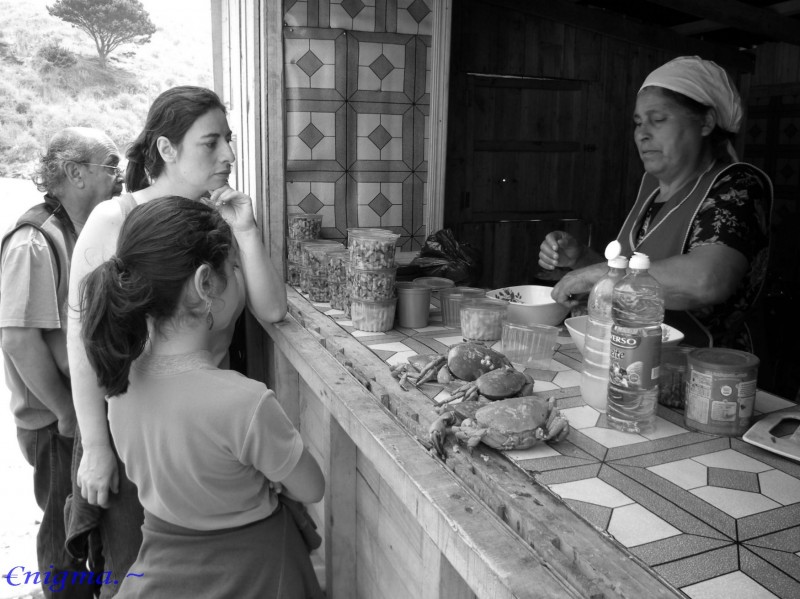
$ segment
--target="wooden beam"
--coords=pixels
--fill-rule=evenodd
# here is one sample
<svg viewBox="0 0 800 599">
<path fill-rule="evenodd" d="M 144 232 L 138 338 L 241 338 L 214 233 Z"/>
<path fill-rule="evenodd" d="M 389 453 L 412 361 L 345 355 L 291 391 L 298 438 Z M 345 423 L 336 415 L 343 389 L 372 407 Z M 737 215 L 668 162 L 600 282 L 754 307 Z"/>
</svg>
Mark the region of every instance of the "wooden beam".
<svg viewBox="0 0 800 599">
<path fill-rule="evenodd" d="M 702 20 L 690 22 L 672 27 L 672 30 L 682 35 L 695 35 L 724 29 L 728 26 L 718 22 L 704 19 Z M 800 0 L 786 0 L 786 1 L 766 7 L 780 15 L 787 16 L 791 16 L 800 13 Z"/>
<path fill-rule="evenodd" d="M 754 69 L 755 58 L 752 53 L 741 51 L 735 48 L 679 35 L 668 28 L 649 24 L 592 7 L 576 5 L 571 2 L 554 2 L 550 0 L 485 0 L 485 4 L 503 7 L 563 23 L 642 46 L 673 51 L 678 55 L 690 55 L 695 54 L 715 61 L 738 72 L 750 72 Z"/>
<path fill-rule="evenodd" d="M 648 0 L 652 3 L 664 6 L 674 10 L 721 23 L 733 28 L 764 36 L 773 40 L 800 45 L 800 24 L 790 19 L 784 18 L 770 10 L 756 7 L 734 0 Z"/>
<path fill-rule="evenodd" d="M 439 0 L 433 4 L 433 32 L 431 46 L 431 77 L 429 130 L 429 157 L 425 223 L 427 236 L 441 229 L 444 222 L 445 173 L 447 140 L 451 35 L 452 25 L 452 0 Z"/>
</svg>

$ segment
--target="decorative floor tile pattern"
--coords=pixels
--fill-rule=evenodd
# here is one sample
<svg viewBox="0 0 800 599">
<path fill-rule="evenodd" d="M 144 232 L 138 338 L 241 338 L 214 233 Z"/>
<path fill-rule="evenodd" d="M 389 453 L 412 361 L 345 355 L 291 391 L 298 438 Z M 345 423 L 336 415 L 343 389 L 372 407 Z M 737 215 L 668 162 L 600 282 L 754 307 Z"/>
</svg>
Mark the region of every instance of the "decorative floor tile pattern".
<svg viewBox="0 0 800 599">
<path fill-rule="evenodd" d="M 575 513 L 608 534 L 691 599 L 792 599 L 800 597 L 800 464 L 747 444 L 739 439 L 694 432 L 684 428 L 682 412 L 660 406 L 655 431 L 642 435 L 623 433 L 606 427 L 605 415 L 584 404 L 579 393 L 579 365 L 571 338 L 563 330 L 550 371 L 527 369 L 536 378 L 534 392 L 545 394 L 553 392 L 572 429 L 568 438 L 556 445 L 543 444 L 524 451 L 507 452 L 507 456 L 562 499 Z M 401 363 L 416 354 L 441 353 L 462 340 L 460 330 L 442 326 L 440 311 L 434 305 L 427 328 L 394 330 L 384 333 L 362 333 L 326 304 L 314 304 L 388 363 Z M 792 407 L 795 403 L 758 391 L 755 411 L 761 414 Z M 449 393 L 438 384 L 424 384 L 420 390 L 434 401 L 449 399 Z"/>
</svg>

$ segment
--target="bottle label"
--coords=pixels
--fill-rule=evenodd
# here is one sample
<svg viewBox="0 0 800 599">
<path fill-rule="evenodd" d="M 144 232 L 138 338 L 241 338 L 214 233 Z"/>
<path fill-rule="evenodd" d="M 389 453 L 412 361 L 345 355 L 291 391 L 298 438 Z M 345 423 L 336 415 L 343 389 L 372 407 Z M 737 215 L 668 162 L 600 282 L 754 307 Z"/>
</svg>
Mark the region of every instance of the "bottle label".
<svg viewBox="0 0 800 599">
<path fill-rule="evenodd" d="M 629 390 L 648 390 L 657 386 L 659 379 L 661 344 L 661 327 L 644 329 L 636 328 L 621 328 L 614 326 L 611 332 L 610 358 L 609 375 L 610 383 Z"/>
</svg>

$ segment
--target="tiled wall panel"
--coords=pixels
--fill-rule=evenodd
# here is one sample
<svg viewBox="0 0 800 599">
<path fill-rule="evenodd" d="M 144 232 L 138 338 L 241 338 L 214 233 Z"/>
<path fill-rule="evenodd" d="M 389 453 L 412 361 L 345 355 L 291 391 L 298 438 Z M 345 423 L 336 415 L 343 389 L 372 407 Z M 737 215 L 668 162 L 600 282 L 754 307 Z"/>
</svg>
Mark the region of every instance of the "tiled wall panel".
<svg viewBox="0 0 800 599">
<path fill-rule="evenodd" d="M 383 227 L 401 234 L 399 245 L 407 251 L 421 248 L 426 236 L 424 221 L 430 103 L 430 36 L 433 16 L 426 0 L 284 0 L 284 29 L 286 104 L 286 173 L 288 210 L 323 214 L 323 237 L 344 238 L 349 227 Z"/>
</svg>

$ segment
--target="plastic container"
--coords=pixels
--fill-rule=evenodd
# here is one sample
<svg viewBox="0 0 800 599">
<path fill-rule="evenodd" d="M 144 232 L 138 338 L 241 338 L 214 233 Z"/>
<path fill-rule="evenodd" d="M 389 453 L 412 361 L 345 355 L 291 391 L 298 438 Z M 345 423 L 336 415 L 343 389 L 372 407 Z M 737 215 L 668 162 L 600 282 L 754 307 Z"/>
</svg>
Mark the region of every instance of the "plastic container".
<svg viewBox="0 0 800 599">
<path fill-rule="evenodd" d="M 688 366 L 688 356 L 696 348 L 684 346 L 664 346 L 662 336 L 662 348 L 659 381 L 659 403 L 669 407 L 683 409 L 685 405 L 685 394 Z"/>
<path fill-rule="evenodd" d="M 300 278 L 302 266 L 298 264 L 290 262 L 287 265 L 287 280 L 289 284 L 295 287 L 300 287 Z"/>
<path fill-rule="evenodd" d="M 645 254 L 635 253 L 630 261 L 630 272 L 615 284 L 612 296 L 612 315 L 614 323 L 611 332 L 609 379 L 607 402 L 607 422 L 610 427 L 626 432 L 641 433 L 653 429 L 656 417 L 656 409 L 659 393 L 659 375 L 661 355 L 662 332 L 661 323 L 664 317 L 664 304 L 663 289 L 656 279 L 649 274 L 650 260 Z"/>
<path fill-rule="evenodd" d="M 451 287 L 438 290 L 441 304 L 442 317 L 444 326 L 453 327 L 461 327 L 460 314 L 460 305 L 462 300 L 466 298 L 478 298 L 485 297 L 485 291 L 479 288 L 465 287 Z"/>
<path fill-rule="evenodd" d="M 528 368 L 549 369 L 556 345 L 559 328 L 547 325 L 536 324 L 524 325 L 505 321 L 502 327 L 502 352 L 513 364 Z"/>
<path fill-rule="evenodd" d="M 387 231 L 367 230 L 351 230 L 349 237 L 350 260 L 352 265 L 356 268 L 364 270 L 378 270 L 391 268 L 395 266 L 396 243 L 400 235 Z"/>
<path fill-rule="evenodd" d="M 487 297 L 482 298 L 466 298 L 461 301 L 460 308 L 460 325 L 464 341 L 479 342 L 487 345 L 491 345 L 501 340 L 502 336 L 502 325 L 508 311 L 508 302 Z"/>
<path fill-rule="evenodd" d="M 353 299 L 376 300 L 385 300 L 393 297 L 397 268 L 396 266 L 390 268 L 378 270 L 366 270 L 355 267 L 353 269 L 351 283 L 352 285 L 350 294 Z"/>
<path fill-rule="evenodd" d="M 327 239 L 318 239 L 314 240 L 302 241 L 300 245 L 301 260 L 301 264 L 307 267 L 311 267 L 312 271 L 318 275 L 322 273 L 326 267 L 327 263 L 324 257 L 326 253 L 340 249 L 344 249 L 343 244 L 335 240 Z"/>
<path fill-rule="evenodd" d="M 347 266 L 349 263 L 349 251 L 346 249 L 332 251 L 328 254 L 327 273 L 331 307 L 340 310 L 344 310 L 344 302 L 349 292 L 347 277 Z"/>
<path fill-rule="evenodd" d="M 703 348 L 692 351 L 688 357 L 685 420 L 686 426 L 694 430 L 720 435 L 736 436 L 744 434 L 751 425 L 757 382 L 759 359 L 754 355 L 743 351 L 720 348 Z"/>
<path fill-rule="evenodd" d="M 431 288 L 426 286 L 417 284 L 413 282 L 397 282 L 395 284 L 397 295 L 397 318 L 399 327 L 420 329 L 427 326 L 429 321 L 430 312 Z"/>
<path fill-rule="evenodd" d="M 418 277 L 413 280 L 414 283 L 422 286 L 429 287 L 434 295 L 440 290 L 446 288 L 451 288 L 455 286 L 455 283 L 449 279 L 441 277 Z"/>
<path fill-rule="evenodd" d="M 328 302 L 330 299 L 329 286 L 327 274 L 319 275 L 314 274 L 309 270 L 307 277 L 307 293 L 311 302 Z"/>
<path fill-rule="evenodd" d="M 321 231 L 323 216 L 319 214 L 293 213 L 288 215 L 288 235 L 289 239 L 298 240 L 318 239 Z"/>
<path fill-rule="evenodd" d="M 609 374 L 610 339 L 612 323 L 612 296 L 614 287 L 619 280 L 626 275 L 628 259 L 620 255 L 621 245 L 615 240 L 608 244 L 604 254 L 608 261 L 608 271 L 592 288 L 588 301 L 588 315 L 583 352 L 583 361 L 581 375 L 581 393 L 585 403 L 601 412 L 606 412 Z"/>
<path fill-rule="evenodd" d="M 384 332 L 392 329 L 394 322 L 397 298 L 392 298 L 381 301 L 375 301 L 361 300 L 350 298 L 351 319 L 354 327 L 359 330 L 367 332 Z"/>
<path fill-rule="evenodd" d="M 287 239 L 287 257 L 288 261 L 294 263 L 298 264 L 302 264 L 301 241 L 293 239 Z"/>
<path fill-rule="evenodd" d="M 308 290 L 308 283 L 309 271 L 308 267 L 300 266 L 299 269 L 299 287 L 302 293 L 307 294 Z"/>
</svg>

